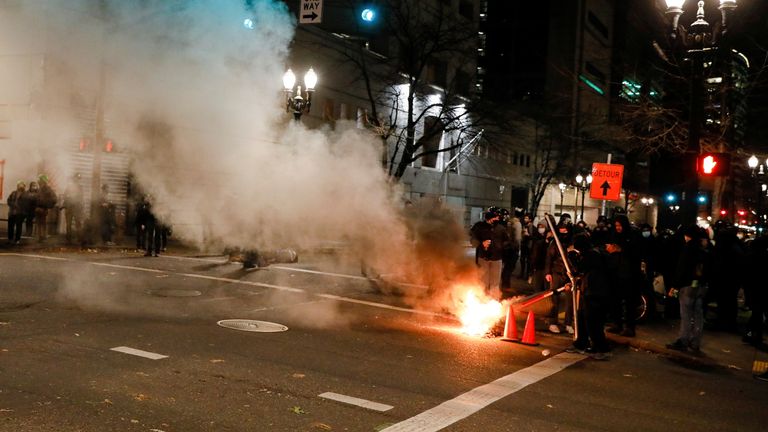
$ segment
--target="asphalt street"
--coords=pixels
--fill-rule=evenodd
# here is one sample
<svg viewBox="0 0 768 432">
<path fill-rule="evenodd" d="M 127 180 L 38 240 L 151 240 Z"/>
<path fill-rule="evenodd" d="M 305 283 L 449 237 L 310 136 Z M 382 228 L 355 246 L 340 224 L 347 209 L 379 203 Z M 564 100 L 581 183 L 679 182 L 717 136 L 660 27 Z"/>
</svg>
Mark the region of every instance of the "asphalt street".
<svg viewBox="0 0 768 432">
<path fill-rule="evenodd" d="M 567 337 L 537 333 L 538 347 L 462 335 L 451 316 L 414 307 L 402 297 L 382 293 L 377 284 L 361 276 L 355 262 L 324 255 L 305 257 L 299 263 L 246 271 L 222 257 L 164 256 L 153 258 L 129 251 L 104 252 L 44 251 L 0 254 L 0 430 L 5 431 L 439 431 L 670 431 L 765 431 L 768 384 L 754 380 L 746 373 L 715 368 L 691 368 L 651 353 L 618 346 L 609 362 L 562 352 L 571 343 Z M 220 319 L 256 320 L 277 325 L 260 324 L 245 331 L 219 326 Z"/>
</svg>

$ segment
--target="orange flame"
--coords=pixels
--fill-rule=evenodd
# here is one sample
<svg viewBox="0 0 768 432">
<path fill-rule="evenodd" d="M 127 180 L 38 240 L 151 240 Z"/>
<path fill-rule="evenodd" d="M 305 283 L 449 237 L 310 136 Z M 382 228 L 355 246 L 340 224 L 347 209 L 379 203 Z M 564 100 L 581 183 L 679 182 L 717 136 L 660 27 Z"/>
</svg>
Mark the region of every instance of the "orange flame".
<svg viewBox="0 0 768 432">
<path fill-rule="evenodd" d="M 454 290 L 459 294 L 455 312 L 462 324 L 461 331 L 468 335 L 477 336 L 481 336 L 487 333 L 504 315 L 504 307 L 500 302 L 493 299 L 484 294 L 484 290 L 479 287 L 457 286 Z M 467 290 L 462 295 L 459 291 Z"/>
</svg>

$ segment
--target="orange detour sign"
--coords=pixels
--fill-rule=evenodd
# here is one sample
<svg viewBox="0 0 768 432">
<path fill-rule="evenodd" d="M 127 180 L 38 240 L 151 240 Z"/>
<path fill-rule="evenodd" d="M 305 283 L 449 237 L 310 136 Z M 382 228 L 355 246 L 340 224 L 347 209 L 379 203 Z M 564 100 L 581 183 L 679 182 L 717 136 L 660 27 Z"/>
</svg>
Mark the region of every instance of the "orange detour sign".
<svg viewBox="0 0 768 432">
<path fill-rule="evenodd" d="M 590 198 L 601 200 L 608 200 L 612 201 L 619 200 L 622 185 L 624 166 L 617 164 L 593 163 L 592 170 L 592 182 L 590 188 Z"/>
</svg>

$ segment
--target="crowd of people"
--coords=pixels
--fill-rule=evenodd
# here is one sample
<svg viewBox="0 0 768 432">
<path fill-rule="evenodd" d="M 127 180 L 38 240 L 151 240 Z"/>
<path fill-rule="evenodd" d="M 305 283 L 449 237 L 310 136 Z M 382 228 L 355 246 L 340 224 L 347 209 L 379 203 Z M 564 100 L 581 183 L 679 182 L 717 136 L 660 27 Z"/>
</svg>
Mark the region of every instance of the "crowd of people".
<svg viewBox="0 0 768 432">
<path fill-rule="evenodd" d="M 611 219 L 601 216 L 592 227 L 581 221 L 573 223 L 569 214 L 562 213 L 556 223 L 552 218 L 553 231 L 543 219 L 535 224 L 532 215 L 516 212 L 511 215 L 503 209 L 491 207 L 484 214 L 484 219 L 470 228 L 470 239 L 476 250 L 476 260 L 484 286 L 490 295 L 506 298 L 521 294 L 510 287 L 514 272 L 536 292 L 567 287 L 552 297 L 552 307 L 546 318 L 548 331 L 574 333 L 575 320 L 580 330 L 572 350 L 590 353 L 597 358 L 607 358 L 609 351 L 604 331 L 634 338 L 641 302 L 645 302 L 644 319 L 681 319 L 678 337 L 666 346 L 670 349 L 699 354 L 704 329 L 741 333 L 743 342 L 764 349 L 763 334 L 768 293 L 760 284 L 760 269 L 768 263 L 768 234 L 752 236 L 725 221 L 720 221 L 706 229 L 694 225 L 656 233 L 649 224 L 633 225 L 626 214 L 617 214 Z M 739 301 L 752 313 L 746 328 L 738 326 Z M 571 299 L 575 292 L 578 300 L 575 317 Z M 558 248 L 555 236 L 562 246 L 562 251 Z"/>
<path fill-rule="evenodd" d="M 69 178 L 62 195 L 57 194 L 46 175 L 41 175 L 28 185 L 23 181 L 18 181 L 15 190 L 7 197 L 8 213 L 7 235 L 9 245 L 20 245 L 22 240 L 22 235 L 43 243 L 51 236 L 51 225 L 56 225 L 63 220 L 66 243 L 84 246 L 100 242 L 106 246 L 114 245 L 114 239 L 118 226 L 116 214 L 116 207 L 107 184 L 102 184 L 97 200 L 89 211 L 86 207 L 81 175 L 75 174 Z M 152 210 L 152 197 L 144 194 L 135 207 L 134 227 L 136 232 L 136 248 L 145 252 L 145 256 L 157 256 L 166 249 L 167 240 L 171 233 L 171 227 L 160 222 Z"/>
</svg>

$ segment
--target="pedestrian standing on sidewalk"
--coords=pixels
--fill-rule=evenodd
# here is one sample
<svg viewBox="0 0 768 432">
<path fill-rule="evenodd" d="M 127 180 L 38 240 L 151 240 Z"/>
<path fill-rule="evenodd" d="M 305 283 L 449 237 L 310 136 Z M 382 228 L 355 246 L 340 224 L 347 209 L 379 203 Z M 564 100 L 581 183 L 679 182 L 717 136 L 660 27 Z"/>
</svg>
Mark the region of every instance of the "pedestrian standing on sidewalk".
<svg viewBox="0 0 768 432">
<path fill-rule="evenodd" d="M 749 265 L 745 287 L 746 293 L 750 299 L 750 303 L 751 315 L 748 322 L 747 331 L 742 340 L 744 343 L 764 349 L 766 348 L 763 342 L 763 332 L 765 324 L 765 316 L 768 311 L 768 289 L 765 285 L 765 279 L 764 272 L 768 265 L 768 234 L 763 234 L 752 241 L 749 250 L 748 259 Z"/>
<path fill-rule="evenodd" d="M 24 182 L 18 181 L 16 190 L 9 195 L 7 200 L 8 208 L 8 240 L 9 244 L 20 244 L 21 233 L 24 219 L 24 209 L 22 208 L 23 200 L 22 198 L 26 191 L 26 186 Z"/>
<path fill-rule="evenodd" d="M 499 224 L 506 228 L 509 240 L 504 250 L 502 261 L 501 287 L 504 297 L 511 297 L 520 293 L 512 292 L 511 283 L 513 275 L 519 256 L 520 247 L 522 236 L 522 226 L 519 217 L 519 212 L 516 212 L 511 218 L 509 210 L 501 209 L 501 217 Z"/>
<path fill-rule="evenodd" d="M 65 213 L 65 219 L 66 225 L 65 229 L 66 235 L 66 242 L 71 243 L 74 239 L 79 243 L 82 239 L 83 215 L 83 190 L 80 182 L 81 178 L 80 174 L 73 175 L 64 192 L 63 205 Z"/>
<path fill-rule="evenodd" d="M 43 174 L 39 176 L 38 180 L 39 186 L 39 192 L 37 196 L 35 212 L 35 225 L 37 232 L 37 237 L 40 242 L 44 242 L 48 236 L 48 215 L 50 210 L 56 206 L 57 201 L 57 197 L 50 185 L 47 176 Z"/>
<path fill-rule="evenodd" d="M 536 227 L 533 223 L 532 215 L 528 213 L 523 215 L 522 226 L 521 244 L 520 255 L 520 278 L 524 280 L 528 279 L 531 274 L 531 269 L 530 258 L 533 239 L 536 229 Z"/>
<path fill-rule="evenodd" d="M 574 265 L 574 271 L 577 275 L 577 287 L 580 299 L 577 314 L 579 333 L 577 338 L 572 347 L 566 351 L 590 354 L 595 360 L 607 360 L 610 355 L 610 348 L 606 339 L 604 330 L 607 314 L 610 304 L 610 291 L 611 287 L 607 256 L 616 252 L 612 244 L 601 247 L 591 245 L 588 237 L 584 235 L 576 235 L 574 239 L 573 249 L 569 252 L 569 259 Z"/>
<path fill-rule="evenodd" d="M 22 209 L 25 223 L 25 236 L 32 237 L 33 233 L 33 225 L 35 217 L 35 211 L 37 204 L 39 190 L 37 182 L 33 181 L 29 183 L 29 187 L 25 193 L 21 196 L 20 208 Z"/>
<path fill-rule="evenodd" d="M 618 252 L 611 255 L 614 271 L 612 278 L 612 311 L 611 315 L 613 323 L 609 328 L 608 332 L 615 333 L 628 337 L 635 337 L 636 311 L 640 297 L 640 285 L 642 278 L 638 233 L 633 230 L 626 215 L 617 215 L 614 221 L 614 230 L 608 244 L 612 244 Z"/>
<path fill-rule="evenodd" d="M 489 209 L 484 216 L 484 220 L 476 223 L 472 227 L 470 231 L 470 239 L 471 243 L 476 249 L 476 263 L 479 268 L 481 281 L 487 294 L 494 298 L 501 299 L 501 294 L 500 286 L 501 280 L 501 262 L 504 250 L 509 241 L 509 237 L 506 228 L 502 225 L 498 223 L 500 218 L 499 212 L 494 209 Z"/>
<path fill-rule="evenodd" d="M 667 344 L 668 348 L 681 351 L 691 350 L 695 353 L 700 352 L 704 320 L 704 297 L 706 296 L 709 266 L 708 236 L 698 226 L 690 226 L 684 230 L 684 237 L 685 245 L 680 255 L 670 295 L 675 297 L 675 289 L 680 305 L 680 328 L 678 337 L 674 342 Z"/>
</svg>

